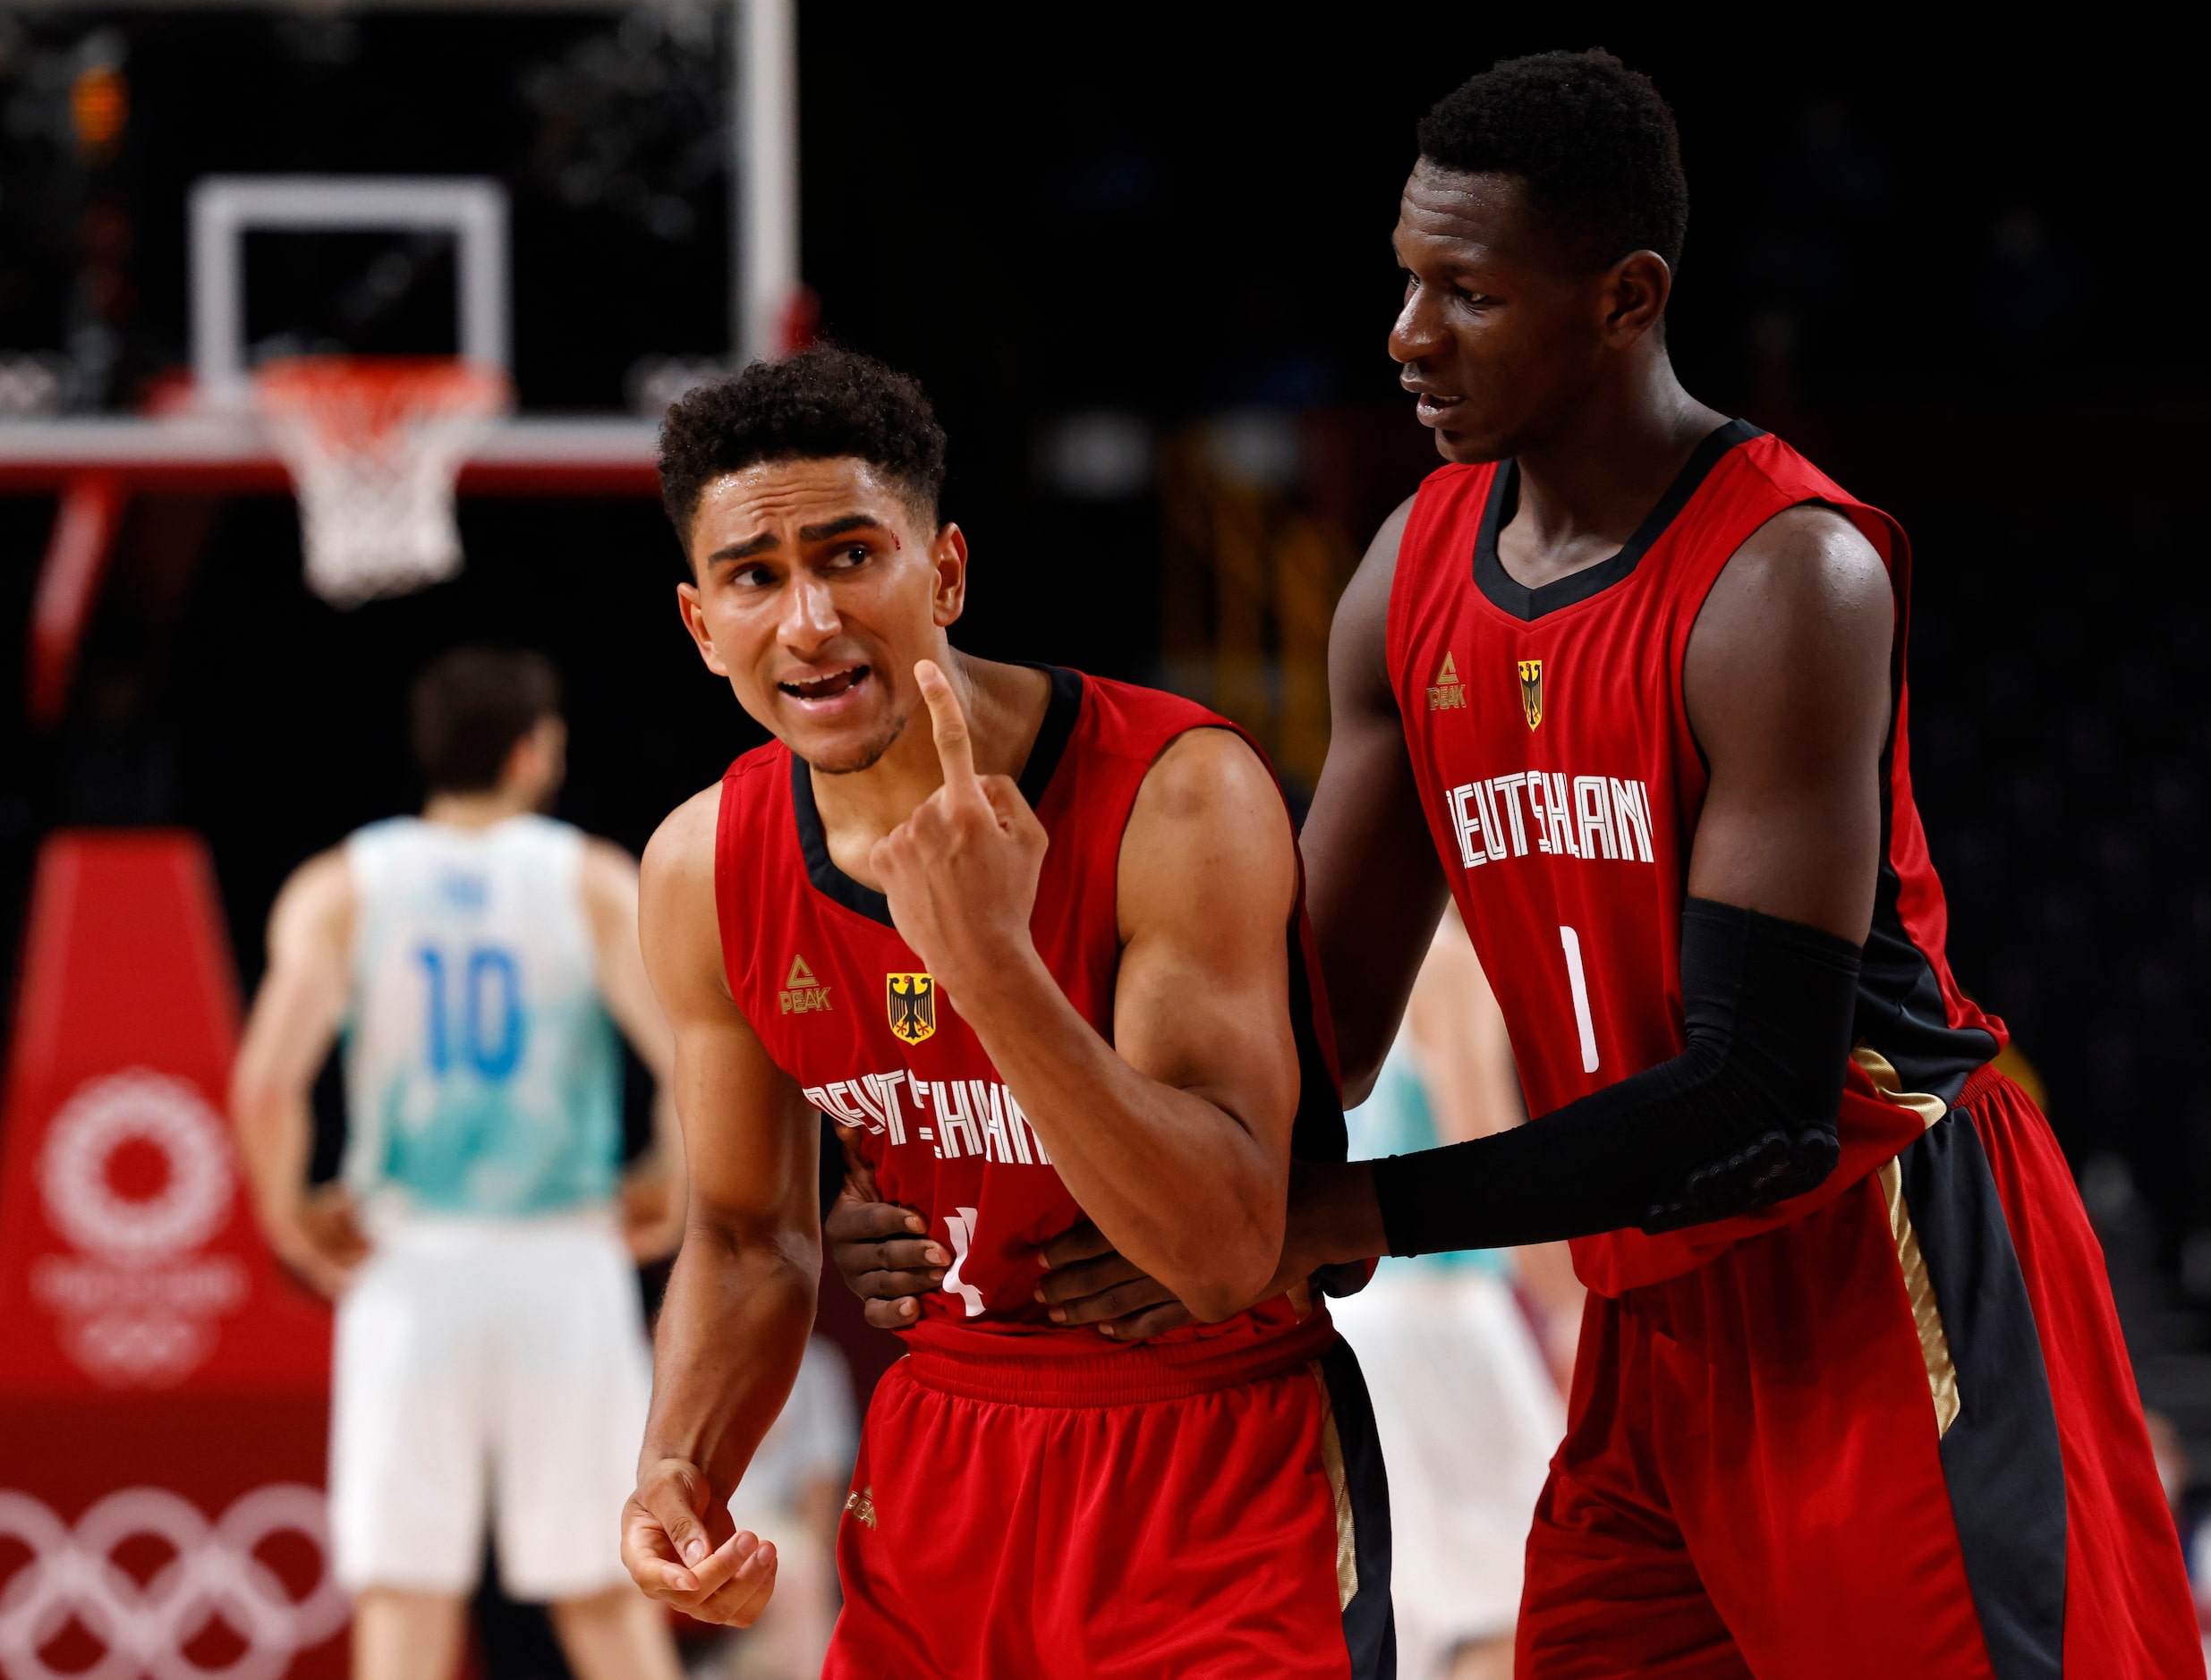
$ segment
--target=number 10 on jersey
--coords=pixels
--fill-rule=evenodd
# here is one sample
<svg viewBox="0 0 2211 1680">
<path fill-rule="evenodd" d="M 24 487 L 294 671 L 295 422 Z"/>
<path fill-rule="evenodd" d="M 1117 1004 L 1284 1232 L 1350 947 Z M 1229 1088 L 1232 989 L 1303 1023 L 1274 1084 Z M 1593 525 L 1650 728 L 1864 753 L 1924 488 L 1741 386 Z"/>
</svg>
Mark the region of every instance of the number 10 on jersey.
<svg viewBox="0 0 2211 1680">
<path fill-rule="evenodd" d="M 521 1057 L 525 1031 L 518 968 L 511 951 L 488 945 L 470 949 L 462 963 L 449 963 L 446 952 L 426 945 L 416 953 L 425 971 L 427 997 L 425 1056 L 431 1072 L 441 1077 L 463 1064 L 484 1080 L 497 1082 L 510 1077 Z M 452 1008 L 457 979 L 461 1017 L 455 1023 Z"/>
</svg>

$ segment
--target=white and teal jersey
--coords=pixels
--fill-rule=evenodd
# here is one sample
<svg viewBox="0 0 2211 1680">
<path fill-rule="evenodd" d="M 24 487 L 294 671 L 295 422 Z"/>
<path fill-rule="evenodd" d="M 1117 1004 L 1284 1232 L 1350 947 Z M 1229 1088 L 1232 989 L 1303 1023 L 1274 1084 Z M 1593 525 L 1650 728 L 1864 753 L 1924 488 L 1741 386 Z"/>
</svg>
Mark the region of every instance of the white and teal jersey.
<svg viewBox="0 0 2211 1680">
<path fill-rule="evenodd" d="M 605 1202 L 615 1192 L 620 1153 L 621 1055 L 600 992 L 579 882 L 583 836 L 567 824 L 520 815 L 480 830 L 399 818 L 360 829 L 345 844 L 356 904 L 353 994 L 344 1038 L 350 1124 L 344 1177 L 358 1196 L 393 1192 L 423 1210 L 499 1216 L 530 1216 Z"/>
</svg>

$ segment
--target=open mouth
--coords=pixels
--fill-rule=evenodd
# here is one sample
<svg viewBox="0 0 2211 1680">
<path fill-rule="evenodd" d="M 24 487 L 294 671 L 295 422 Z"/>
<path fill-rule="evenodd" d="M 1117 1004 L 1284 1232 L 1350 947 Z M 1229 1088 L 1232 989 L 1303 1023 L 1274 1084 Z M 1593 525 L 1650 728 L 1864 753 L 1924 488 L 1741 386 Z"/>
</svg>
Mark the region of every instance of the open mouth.
<svg viewBox="0 0 2211 1680">
<path fill-rule="evenodd" d="M 835 700 L 849 693 L 871 676 L 871 667 L 864 664 L 857 664 L 816 678 L 780 682 L 778 685 L 781 692 L 802 701 L 815 702 Z"/>
<path fill-rule="evenodd" d="M 1458 396 L 1448 396 L 1431 391 L 1421 391 L 1416 394 L 1416 405 L 1418 412 L 1424 418 L 1442 414 L 1462 404 L 1465 399 Z"/>
</svg>

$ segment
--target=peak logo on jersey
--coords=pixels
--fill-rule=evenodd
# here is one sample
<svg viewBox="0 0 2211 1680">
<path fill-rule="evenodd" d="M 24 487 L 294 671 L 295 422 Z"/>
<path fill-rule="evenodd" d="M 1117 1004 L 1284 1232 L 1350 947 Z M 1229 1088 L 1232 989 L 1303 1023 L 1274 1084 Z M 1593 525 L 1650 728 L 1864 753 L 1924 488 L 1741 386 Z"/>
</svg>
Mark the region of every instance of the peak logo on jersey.
<svg viewBox="0 0 2211 1680">
<path fill-rule="evenodd" d="M 1454 657 L 1447 651 L 1433 683 L 1427 689 L 1428 706 L 1431 711 L 1465 708 L 1467 705 L 1464 689 L 1456 672 Z"/>
<path fill-rule="evenodd" d="M 1542 659 L 1524 659 L 1517 663 L 1524 712 L 1529 727 L 1533 730 L 1539 726 L 1543 716 L 1543 663 Z"/>
<path fill-rule="evenodd" d="M 871 1486 L 849 1491 L 843 1509 L 872 1530 L 877 1528 L 879 1520 Z"/>
<path fill-rule="evenodd" d="M 931 1038 L 936 1030 L 933 980 L 927 972 L 918 973 L 890 973 L 886 976 L 888 1019 L 894 1036 L 912 1046 Z"/>
<path fill-rule="evenodd" d="M 828 1011 L 831 1009 L 830 988 L 819 983 L 803 956 L 795 955 L 791 962 L 784 986 L 779 994 L 780 1013 L 787 1015 Z"/>
</svg>

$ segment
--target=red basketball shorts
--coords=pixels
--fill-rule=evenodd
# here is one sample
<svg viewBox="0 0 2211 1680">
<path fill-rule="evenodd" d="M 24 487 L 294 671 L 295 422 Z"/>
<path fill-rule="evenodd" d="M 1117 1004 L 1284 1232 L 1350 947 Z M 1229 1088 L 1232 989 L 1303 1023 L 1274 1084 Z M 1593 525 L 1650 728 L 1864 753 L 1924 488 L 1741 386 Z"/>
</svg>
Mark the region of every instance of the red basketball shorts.
<svg viewBox="0 0 2211 1680">
<path fill-rule="evenodd" d="M 2045 1119 L 2016 1085 L 1986 1068 L 1969 1082 L 1957 1107 L 1892 1163 L 1798 1223 L 1745 1242 L 1688 1275 L 1587 1305 L 1569 1421 L 1530 1537 L 1518 1650 L 1518 1680 L 1591 1680 L 1627 1676 L 1727 1680 L 2173 1680 L 2206 1672 L 2174 1524 L 2163 1498 L 2098 1246 Z"/>
<path fill-rule="evenodd" d="M 1290 1353 L 1290 1368 L 1253 1379 L 1178 1367 L 1138 1346 L 1098 1357 L 965 1356 L 917 1349 L 884 1376 L 872 1399 L 838 1547 L 844 1603 L 824 1671 L 825 1680 L 1087 1680 L 1093 1676 L 1365 1680 L 1394 1672 L 1386 1489 L 1365 1391 L 1349 1347 L 1328 1335 L 1323 1352 Z"/>
</svg>

